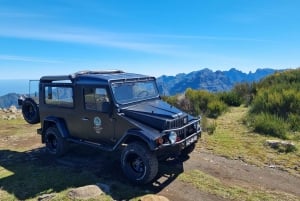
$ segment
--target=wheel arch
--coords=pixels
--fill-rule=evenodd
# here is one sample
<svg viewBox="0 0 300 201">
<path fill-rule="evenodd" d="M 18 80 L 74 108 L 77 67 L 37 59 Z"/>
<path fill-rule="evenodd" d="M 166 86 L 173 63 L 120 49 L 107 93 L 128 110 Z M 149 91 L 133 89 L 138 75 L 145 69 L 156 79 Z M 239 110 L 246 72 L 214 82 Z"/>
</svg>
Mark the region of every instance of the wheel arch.
<svg viewBox="0 0 300 201">
<path fill-rule="evenodd" d="M 62 138 L 66 138 L 69 137 L 69 133 L 66 125 L 64 121 L 64 120 L 61 119 L 56 117 L 50 117 L 52 116 L 45 118 L 43 122 L 42 133 L 42 141 L 44 144 L 45 140 L 45 136 L 46 130 L 50 127 L 55 126 L 58 130 Z"/>
<path fill-rule="evenodd" d="M 155 142 L 147 137 L 146 136 L 143 132 L 142 130 L 136 129 L 130 129 L 132 130 L 128 130 L 124 137 L 122 138 L 118 144 L 118 145 L 125 144 L 129 144 L 133 142 L 139 142 L 147 146 L 151 151 L 155 151 L 156 147 L 156 146 Z"/>
</svg>

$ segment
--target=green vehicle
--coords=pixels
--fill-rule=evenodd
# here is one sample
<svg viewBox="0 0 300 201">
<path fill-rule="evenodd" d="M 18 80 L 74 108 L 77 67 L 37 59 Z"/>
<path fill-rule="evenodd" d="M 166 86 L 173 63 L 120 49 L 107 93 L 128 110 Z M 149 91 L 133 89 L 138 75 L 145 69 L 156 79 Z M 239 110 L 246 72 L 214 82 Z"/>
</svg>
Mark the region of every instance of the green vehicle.
<svg viewBox="0 0 300 201">
<path fill-rule="evenodd" d="M 60 156 L 65 155 L 69 143 L 75 143 L 98 148 L 104 151 L 111 151 L 122 150 L 120 161 L 123 172 L 134 183 L 143 184 L 151 182 L 156 176 L 158 171 L 158 158 L 171 156 L 175 153 L 189 154 L 194 148 L 196 143 L 201 136 L 200 117 L 194 117 L 168 104 L 161 99 L 154 77 L 114 70 L 115 71 L 84 71 L 69 75 L 55 76 L 44 76 L 40 78 L 38 100 L 28 97 L 21 97 L 18 104 L 22 106 L 23 118 L 30 124 L 41 123 L 41 128 L 37 130 L 41 137 L 42 143 L 44 143 L 49 154 Z"/>
</svg>

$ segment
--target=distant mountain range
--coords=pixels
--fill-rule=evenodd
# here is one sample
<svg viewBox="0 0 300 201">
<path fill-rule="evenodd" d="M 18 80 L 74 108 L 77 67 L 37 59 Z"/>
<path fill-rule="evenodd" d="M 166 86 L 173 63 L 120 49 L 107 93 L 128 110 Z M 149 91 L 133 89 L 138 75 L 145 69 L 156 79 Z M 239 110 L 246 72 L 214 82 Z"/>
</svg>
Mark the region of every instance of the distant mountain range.
<svg viewBox="0 0 300 201">
<path fill-rule="evenodd" d="M 19 95 L 15 93 L 10 93 L 6 95 L 0 97 L 0 108 L 8 108 L 13 105 L 16 106 L 18 105 L 18 101 Z"/>
<path fill-rule="evenodd" d="M 182 73 L 175 76 L 168 76 L 164 75 L 157 78 L 157 83 L 161 94 L 166 96 L 179 94 L 184 93 L 187 88 L 190 88 L 198 90 L 207 90 L 212 92 L 227 91 L 232 89 L 235 84 L 240 83 L 246 82 L 250 83 L 252 82 L 256 82 L 267 76 L 272 74 L 279 70 L 270 69 L 264 68 L 266 69 L 257 69 L 253 74 L 252 72 L 248 73 L 244 73 L 234 68 L 233 68 L 228 71 L 213 71 L 206 68 L 201 70 L 192 72 L 187 74 Z"/>
<path fill-rule="evenodd" d="M 160 94 L 165 95 L 173 95 L 181 93 L 184 93 L 187 88 L 206 90 L 213 92 L 226 91 L 231 90 L 234 85 L 238 83 L 247 82 L 256 82 L 265 77 L 273 73 L 277 70 L 271 69 L 257 69 L 256 72 L 244 73 L 234 68 L 233 68 L 228 71 L 213 71 L 207 68 L 201 70 L 192 72 L 187 74 L 182 73 L 175 76 L 168 76 L 164 75 L 157 78 L 157 83 L 159 88 Z M 19 87 L 15 87 L 17 91 L 12 91 L 6 95 L 0 96 L 0 108 L 7 108 L 13 105 L 17 106 L 17 100 L 19 96 L 18 92 L 21 88 L 22 85 L 22 92 L 28 87 L 28 81 L 22 81 Z M 3 86 L 10 86 L 10 84 L 7 84 Z M 15 81 L 12 83 L 16 83 Z"/>
</svg>

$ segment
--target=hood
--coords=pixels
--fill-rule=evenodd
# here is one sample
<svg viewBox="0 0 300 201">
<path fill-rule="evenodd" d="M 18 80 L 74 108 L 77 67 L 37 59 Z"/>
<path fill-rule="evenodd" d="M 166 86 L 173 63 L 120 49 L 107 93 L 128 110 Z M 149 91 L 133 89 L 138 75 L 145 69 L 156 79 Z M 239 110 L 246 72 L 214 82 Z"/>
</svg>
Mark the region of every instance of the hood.
<svg viewBox="0 0 300 201">
<path fill-rule="evenodd" d="M 161 130 L 167 129 L 167 122 L 176 119 L 186 116 L 188 115 L 175 107 L 161 100 L 155 100 L 153 101 L 149 101 L 140 103 L 121 109 L 121 112 L 125 114 L 125 116 L 129 117 L 135 120 L 152 127 L 156 129 Z"/>
</svg>

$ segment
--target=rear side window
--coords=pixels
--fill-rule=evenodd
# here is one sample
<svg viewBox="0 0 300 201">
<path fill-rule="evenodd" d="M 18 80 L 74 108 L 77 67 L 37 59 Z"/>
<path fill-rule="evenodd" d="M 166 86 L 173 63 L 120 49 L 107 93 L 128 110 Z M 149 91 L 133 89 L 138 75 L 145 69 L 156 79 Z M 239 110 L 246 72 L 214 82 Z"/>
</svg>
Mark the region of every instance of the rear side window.
<svg viewBox="0 0 300 201">
<path fill-rule="evenodd" d="M 45 89 L 45 103 L 50 105 L 54 105 L 64 107 L 72 107 L 74 106 L 73 97 L 73 91 L 72 87 L 64 86 L 46 86 Z"/>
</svg>

